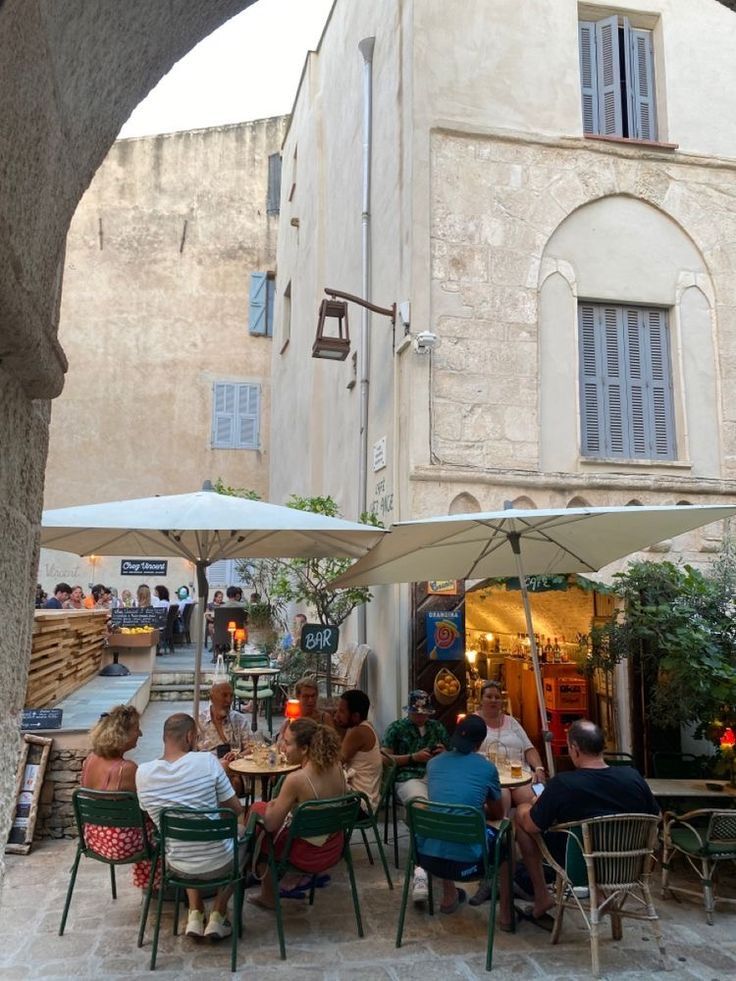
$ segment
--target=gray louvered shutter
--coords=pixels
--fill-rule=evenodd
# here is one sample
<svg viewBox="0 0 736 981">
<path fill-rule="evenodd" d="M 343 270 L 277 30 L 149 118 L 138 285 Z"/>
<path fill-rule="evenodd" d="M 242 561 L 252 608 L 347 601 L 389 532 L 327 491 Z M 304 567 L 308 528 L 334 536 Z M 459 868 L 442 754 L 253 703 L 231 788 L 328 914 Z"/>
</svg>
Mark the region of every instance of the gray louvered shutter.
<svg viewBox="0 0 736 981">
<path fill-rule="evenodd" d="M 603 382 L 606 431 L 605 456 L 629 456 L 627 380 L 623 346 L 623 335 L 622 312 L 620 308 L 605 306 L 599 309 L 599 333 L 604 354 L 604 367 Z"/>
<path fill-rule="evenodd" d="M 266 317 L 267 307 L 267 273 L 252 273 L 250 279 L 249 304 L 249 334 L 264 336 L 267 332 L 267 321 Z"/>
<path fill-rule="evenodd" d="M 631 29 L 626 22 L 625 31 L 627 46 L 627 84 L 629 96 L 629 135 L 633 138 L 648 140 L 656 140 L 657 136 L 652 39 L 651 31 Z"/>
<path fill-rule="evenodd" d="M 650 440 L 649 455 L 651 459 L 672 459 L 676 458 L 675 430 L 669 338 L 666 315 L 663 310 L 649 310 L 640 312 L 643 345 L 647 353 L 647 361 L 650 373 L 649 383 L 650 429 Z"/>
<path fill-rule="evenodd" d="M 237 423 L 236 444 L 238 448 L 249 449 L 257 449 L 259 444 L 260 389 L 258 385 L 240 384 L 237 387 Z"/>
<path fill-rule="evenodd" d="M 596 26 L 594 22 L 580 21 L 579 26 L 579 49 L 583 127 L 584 133 L 599 134 L 598 103 L 598 81 L 596 57 Z"/>
<path fill-rule="evenodd" d="M 215 383 L 213 387 L 213 409 L 212 442 L 213 447 L 224 449 L 234 448 L 235 428 L 236 385 L 229 383 Z"/>
<path fill-rule="evenodd" d="M 280 207 L 281 183 L 282 167 L 282 158 L 280 153 L 275 153 L 268 156 L 268 171 L 267 202 L 266 209 L 268 215 L 279 215 Z"/>
<path fill-rule="evenodd" d="M 621 94 L 621 79 L 619 51 L 618 17 L 615 15 L 595 23 L 597 58 L 597 72 L 599 107 L 599 134 L 623 136 Z"/>
<path fill-rule="evenodd" d="M 651 429 L 650 424 L 647 355 L 642 334 L 640 310 L 633 309 L 625 309 L 625 338 L 626 360 L 628 371 L 630 415 L 630 457 L 649 457 Z"/>
<path fill-rule="evenodd" d="M 272 338 L 273 334 L 274 307 L 275 299 L 275 280 L 272 276 L 268 276 L 266 283 L 266 335 Z"/>
<path fill-rule="evenodd" d="M 600 382 L 601 371 L 596 326 L 596 308 L 589 304 L 581 304 L 579 308 L 579 326 L 581 429 L 582 455 L 601 456 L 604 451 L 604 429 L 602 393 Z"/>
</svg>

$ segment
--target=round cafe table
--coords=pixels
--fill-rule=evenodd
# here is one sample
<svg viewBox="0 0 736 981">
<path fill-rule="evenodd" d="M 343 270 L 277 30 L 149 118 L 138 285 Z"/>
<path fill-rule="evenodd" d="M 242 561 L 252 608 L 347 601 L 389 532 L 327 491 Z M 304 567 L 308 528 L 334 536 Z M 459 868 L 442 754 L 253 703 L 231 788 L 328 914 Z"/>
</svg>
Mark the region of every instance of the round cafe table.
<svg viewBox="0 0 736 981">
<path fill-rule="evenodd" d="M 278 676 L 279 672 L 279 668 L 254 667 L 253 668 L 243 667 L 233 669 L 233 674 L 250 677 L 253 685 L 252 710 L 252 714 L 251 731 L 256 732 L 258 728 L 258 696 L 257 694 L 259 678 L 268 676 L 273 677 Z"/>
<path fill-rule="evenodd" d="M 523 768 L 522 778 L 512 778 L 510 774 L 510 768 L 501 766 L 503 767 L 498 768 L 500 785 L 502 789 L 514 789 L 528 785 L 533 781 L 533 773 L 526 768 Z"/>
<path fill-rule="evenodd" d="M 267 761 L 261 764 L 255 762 L 251 757 L 234 759 L 228 765 L 230 769 L 250 779 L 252 792 L 257 778 L 261 777 L 261 796 L 264 801 L 270 799 L 269 786 L 269 778 L 284 775 L 300 768 L 300 764 L 278 763 L 270 767 Z"/>
</svg>

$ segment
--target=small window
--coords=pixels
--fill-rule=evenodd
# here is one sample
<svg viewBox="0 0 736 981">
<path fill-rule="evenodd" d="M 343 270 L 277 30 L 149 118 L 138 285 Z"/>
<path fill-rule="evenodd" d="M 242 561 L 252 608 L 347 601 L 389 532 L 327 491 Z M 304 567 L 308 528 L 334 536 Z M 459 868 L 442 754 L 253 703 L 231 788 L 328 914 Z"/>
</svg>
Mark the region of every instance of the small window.
<svg viewBox="0 0 736 981">
<path fill-rule="evenodd" d="M 609 136 L 652 141 L 657 141 L 652 38 L 651 31 L 632 28 L 628 18 L 615 15 L 601 20 L 579 22 L 579 45 L 583 126 L 585 134 Z"/>
<path fill-rule="evenodd" d="M 581 410 L 582 454 L 590 457 L 659 460 L 676 458 L 676 451 L 669 336 L 666 311 L 659 309 L 580 303 L 579 308 L 580 393 Z"/>
<path fill-rule="evenodd" d="M 283 351 L 290 342 L 291 332 L 292 302 L 291 304 L 291 282 L 289 282 L 284 291 L 282 309 L 282 340 L 281 351 Z"/>
<path fill-rule="evenodd" d="M 212 431 L 212 449 L 259 449 L 260 414 L 260 385 L 229 382 L 215 382 L 213 388 Z"/>
<path fill-rule="evenodd" d="M 250 280 L 248 330 L 251 335 L 260 336 L 272 336 L 273 330 L 273 315 L 275 284 L 275 280 L 272 273 L 252 273 Z"/>
<path fill-rule="evenodd" d="M 280 153 L 269 154 L 268 163 L 268 173 L 267 202 L 266 209 L 268 215 L 277 215 L 280 211 L 281 181 L 282 167 L 282 158 Z"/>
</svg>

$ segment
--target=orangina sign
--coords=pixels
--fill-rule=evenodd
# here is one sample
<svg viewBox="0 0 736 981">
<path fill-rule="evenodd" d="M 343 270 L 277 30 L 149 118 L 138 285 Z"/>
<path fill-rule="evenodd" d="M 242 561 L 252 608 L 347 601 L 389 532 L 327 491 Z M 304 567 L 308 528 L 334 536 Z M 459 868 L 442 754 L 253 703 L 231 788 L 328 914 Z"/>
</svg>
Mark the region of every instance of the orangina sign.
<svg viewBox="0 0 736 981">
<path fill-rule="evenodd" d="M 464 628 L 462 611 L 428 611 L 425 615 L 428 657 L 432 660 L 462 660 L 464 656 Z"/>
</svg>

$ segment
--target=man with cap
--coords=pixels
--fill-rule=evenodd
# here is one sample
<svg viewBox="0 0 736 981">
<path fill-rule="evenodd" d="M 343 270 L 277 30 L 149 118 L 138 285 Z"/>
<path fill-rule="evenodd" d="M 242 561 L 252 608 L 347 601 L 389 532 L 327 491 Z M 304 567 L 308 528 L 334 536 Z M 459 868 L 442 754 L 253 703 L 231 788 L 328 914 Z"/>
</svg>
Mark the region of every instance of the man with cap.
<svg viewBox="0 0 736 981">
<path fill-rule="evenodd" d="M 499 820 L 504 817 L 504 808 L 497 768 L 478 752 L 487 734 L 484 720 L 476 715 L 469 715 L 457 725 L 450 742 L 451 751 L 430 760 L 427 766 L 428 796 L 429 801 L 470 806 L 483 810 L 488 821 Z M 483 875 L 482 844 L 470 846 L 430 839 L 420 839 L 418 860 L 426 870 L 442 879 L 443 889 L 443 900 L 439 908 L 442 913 L 454 913 L 467 898 L 465 890 L 456 888 L 455 882 L 471 881 Z M 500 875 L 500 928 L 509 930 L 511 922 L 511 900 L 507 875 Z M 479 905 L 491 896 L 488 885 L 482 880 L 478 890 L 471 901 L 471 905 Z M 488 825 L 486 831 L 486 847 L 489 851 L 494 847 L 497 833 L 495 827 Z"/>
<path fill-rule="evenodd" d="M 402 804 L 418 798 L 428 799 L 426 769 L 428 761 L 443 752 L 449 745 L 448 734 L 443 724 L 430 718 L 435 714 L 430 695 L 422 690 L 415 690 L 409 693 L 408 704 L 404 708 L 408 716 L 390 724 L 384 734 L 383 747 L 386 753 L 392 757 L 397 766 L 395 790 Z M 413 888 L 413 901 L 418 902 L 428 898 L 427 874 L 423 869 L 416 867 Z"/>
</svg>

